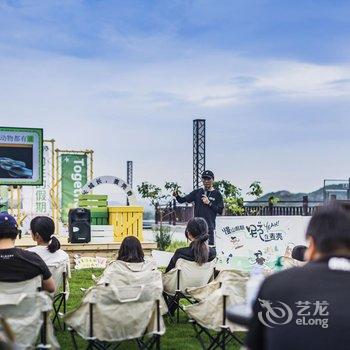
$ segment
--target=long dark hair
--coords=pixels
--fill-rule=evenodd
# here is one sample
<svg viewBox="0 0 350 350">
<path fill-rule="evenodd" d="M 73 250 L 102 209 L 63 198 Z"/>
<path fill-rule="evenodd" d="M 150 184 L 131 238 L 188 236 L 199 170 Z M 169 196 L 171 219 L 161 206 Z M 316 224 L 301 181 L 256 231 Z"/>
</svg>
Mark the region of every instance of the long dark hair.
<svg viewBox="0 0 350 350">
<path fill-rule="evenodd" d="M 186 236 L 191 235 L 195 239 L 191 242 L 191 246 L 194 251 L 195 261 L 200 265 L 204 264 L 204 263 L 208 262 L 209 256 L 209 248 L 207 244 L 207 241 L 209 237 L 208 232 L 208 226 L 205 220 L 199 217 L 196 217 L 189 220 L 186 229 Z"/>
<path fill-rule="evenodd" d="M 33 218 L 30 223 L 30 228 L 32 232 L 32 234 L 38 234 L 42 239 L 45 243 L 49 243 L 47 247 L 50 253 L 53 253 L 60 249 L 60 243 L 58 239 L 54 236 L 55 226 L 54 222 L 51 218 L 44 216 L 38 216 L 34 218 Z"/>
<path fill-rule="evenodd" d="M 128 236 L 123 239 L 122 243 L 118 252 L 118 255 L 117 260 L 122 260 L 120 261 L 135 263 L 144 262 L 144 253 L 140 242 L 137 237 L 132 236 Z"/>
</svg>

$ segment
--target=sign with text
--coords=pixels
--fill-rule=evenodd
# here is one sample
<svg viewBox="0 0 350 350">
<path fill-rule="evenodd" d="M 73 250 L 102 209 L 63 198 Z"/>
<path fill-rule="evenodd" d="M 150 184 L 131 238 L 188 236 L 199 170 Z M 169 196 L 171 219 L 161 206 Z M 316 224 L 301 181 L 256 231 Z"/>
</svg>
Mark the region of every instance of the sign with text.
<svg viewBox="0 0 350 350">
<path fill-rule="evenodd" d="M 96 187 L 100 185 L 107 184 L 113 185 L 118 187 L 124 191 L 128 197 L 128 198 L 130 205 L 137 205 L 137 199 L 133 190 L 130 185 L 121 179 L 114 176 L 102 176 L 95 178 L 85 184 L 81 191 L 82 194 L 87 194 L 91 191 Z"/>
<path fill-rule="evenodd" d="M 42 185 L 43 179 L 43 129 L 22 128 L 8 127 L 0 127 L 0 185 L 34 185 L 38 186 Z"/>
<path fill-rule="evenodd" d="M 65 154 L 61 154 L 61 199 L 61 208 L 62 212 L 61 216 L 64 223 L 67 223 L 68 219 L 68 213 L 69 209 L 78 207 L 78 202 L 79 196 L 81 192 L 81 188 L 86 184 L 87 180 L 87 154 L 75 154 L 67 153 Z"/>
<path fill-rule="evenodd" d="M 250 271 L 253 267 L 258 265 L 265 269 L 274 269 L 278 257 L 285 256 L 290 257 L 293 246 L 301 244 L 305 244 L 305 236 L 306 230 L 310 217 L 300 216 L 247 216 L 243 217 L 227 216 L 222 216 L 217 218 L 216 227 L 216 246 L 218 261 L 218 267 L 221 269 L 236 269 L 244 271 Z"/>
<path fill-rule="evenodd" d="M 83 269 L 98 268 L 105 269 L 107 265 L 107 259 L 103 257 L 89 257 L 77 255 L 75 255 L 74 258 L 75 265 L 75 269 Z"/>
<path fill-rule="evenodd" d="M 44 142 L 43 151 L 43 182 L 42 186 L 37 186 L 35 190 L 35 213 L 38 215 L 45 215 L 52 216 L 51 199 L 52 193 L 49 192 L 52 190 L 53 185 L 52 180 L 53 175 L 52 172 L 52 164 L 53 160 L 52 157 L 52 152 L 53 144 L 50 142 Z"/>
</svg>

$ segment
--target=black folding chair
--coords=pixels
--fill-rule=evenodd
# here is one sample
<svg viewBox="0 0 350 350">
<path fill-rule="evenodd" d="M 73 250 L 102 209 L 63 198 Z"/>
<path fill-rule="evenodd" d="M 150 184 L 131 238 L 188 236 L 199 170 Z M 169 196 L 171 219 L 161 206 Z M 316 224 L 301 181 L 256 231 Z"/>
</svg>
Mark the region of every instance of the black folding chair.
<svg viewBox="0 0 350 350">
<path fill-rule="evenodd" d="M 51 347 L 47 340 L 48 321 L 49 313 L 47 312 L 43 312 L 43 322 L 40 333 L 40 342 L 36 347 L 36 349 L 44 350 L 45 349 L 50 349 Z"/>
<path fill-rule="evenodd" d="M 58 264 L 60 265 L 49 266 L 50 271 L 51 271 L 55 281 L 56 287 L 57 288 L 55 293 L 53 296 L 53 317 L 52 321 L 56 330 L 65 330 L 65 324 L 61 320 L 67 311 L 68 286 L 67 271 L 68 271 L 67 266 L 63 264 Z"/>
<path fill-rule="evenodd" d="M 54 295 L 53 302 L 54 315 L 52 321 L 56 329 L 56 325 L 60 330 L 65 330 L 65 325 L 63 321 L 61 322 L 60 318 L 64 318 L 62 317 L 66 314 L 67 308 L 67 294 L 68 296 L 67 287 L 67 276 L 66 272 L 62 272 L 62 291 Z"/>
</svg>

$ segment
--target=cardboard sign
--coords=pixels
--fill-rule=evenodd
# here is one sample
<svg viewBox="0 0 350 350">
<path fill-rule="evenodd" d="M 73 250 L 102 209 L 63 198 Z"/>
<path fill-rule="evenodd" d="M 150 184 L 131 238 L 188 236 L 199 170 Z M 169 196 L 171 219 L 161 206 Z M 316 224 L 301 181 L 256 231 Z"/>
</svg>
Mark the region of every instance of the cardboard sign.
<svg viewBox="0 0 350 350">
<path fill-rule="evenodd" d="M 102 269 L 106 268 L 107 264 L 107 259 L 102 257 L 83 257 L 79 255 L 75 255 L 74 258 L 75 265 L 75 269 L 80 270 L 78 269 L 97 268 L 102 268 Z"/>
</svg>

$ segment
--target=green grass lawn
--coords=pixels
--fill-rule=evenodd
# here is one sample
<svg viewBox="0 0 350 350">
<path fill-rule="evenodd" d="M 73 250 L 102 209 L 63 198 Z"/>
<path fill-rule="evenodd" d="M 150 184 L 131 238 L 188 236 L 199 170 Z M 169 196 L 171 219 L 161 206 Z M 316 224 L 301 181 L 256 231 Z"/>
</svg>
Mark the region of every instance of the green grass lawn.
<svg viewBox="0 0 350 350">
<path fill-rule="evenodd" d="M 191 325 L 189 324 L 185 314 L 181 314 L 180 324 L 175 324 L 166 319 L 166 331 L 165 335 L 161 337 L 161 349 L 176 350 L 174 349 L 189 350 L 201 349 L 198 341 L 195 337 L 195 333 Z M 82 270 L 72 271 L 72 277 L 69 282 L 70 286 L 70 296 L 68 302 L 68 311 L 72 310 L 79 305 L 80 302 L 84 293 L 80 288 L 88 288 L 93 285 L 92 274 L 99 276 L 102 272 L 102 270 L 90 269 Z M 56 334 L 62 349 L 72 349 L 72 345 L 69 333 L 67 332 L 58 331 Z M 132 341 L 126 343 L 118 349 L 127 350 L 138 349 Z M 78 337 L 79 348 L 84 349 L 86 348 L 86 343 Z M 225 349 L 235 350 L 241 347 L 235 344 L 227 347 Z M 243 333 L 239 336 L 244 337 Z"/>
</svg>

